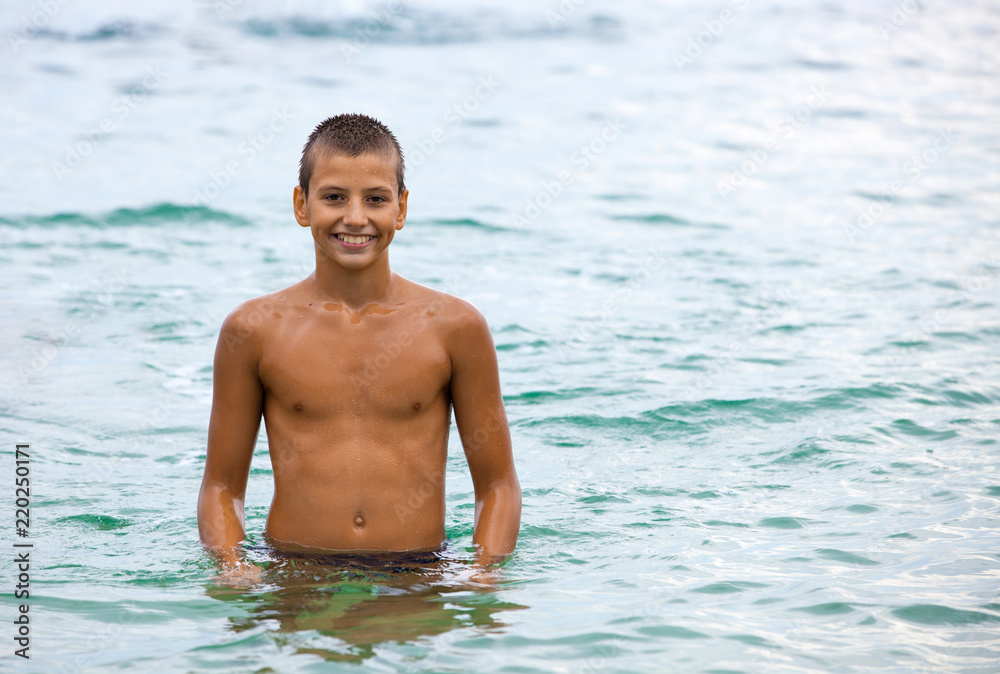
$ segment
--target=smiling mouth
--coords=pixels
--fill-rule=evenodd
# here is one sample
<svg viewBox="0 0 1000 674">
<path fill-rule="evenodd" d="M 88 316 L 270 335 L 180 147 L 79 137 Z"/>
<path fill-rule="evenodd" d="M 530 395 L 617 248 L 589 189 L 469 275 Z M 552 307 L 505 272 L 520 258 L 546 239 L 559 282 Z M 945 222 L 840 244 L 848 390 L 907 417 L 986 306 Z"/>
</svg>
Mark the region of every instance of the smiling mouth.
<svg viewBox="0 0 1000 674">
<path fill-rule="evenodd" d="M 375 236 L 365 235 L 357 235 L 341 234 L 339 233 L 334 235 L 341 241 L 349 245 L 363 245 L 376 238 Z"/>
</svg>

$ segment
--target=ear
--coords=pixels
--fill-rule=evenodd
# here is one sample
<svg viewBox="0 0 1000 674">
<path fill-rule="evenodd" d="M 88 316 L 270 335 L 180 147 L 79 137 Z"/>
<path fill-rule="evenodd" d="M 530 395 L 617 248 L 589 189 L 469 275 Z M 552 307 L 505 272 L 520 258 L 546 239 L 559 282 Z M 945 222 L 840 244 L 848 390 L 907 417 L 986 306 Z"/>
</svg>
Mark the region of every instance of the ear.
<svg viewBox="0 0 1000 674">
<path fill-rule="evenodd" d="M 395 229 L 398 231 L 402 229 L 405 223 L 407 214 L 408 190 L 404 190 L 399 199 L 399 210 L 397 215 Z"/>
<path fill-rule="evenodd" d="M 306 206 L 306 195 L 300 186 L 295 186 L 293 193 L 293 210 L 294 216 L 299 225 L 306 228 L 311 227 Z"/>
</svg>

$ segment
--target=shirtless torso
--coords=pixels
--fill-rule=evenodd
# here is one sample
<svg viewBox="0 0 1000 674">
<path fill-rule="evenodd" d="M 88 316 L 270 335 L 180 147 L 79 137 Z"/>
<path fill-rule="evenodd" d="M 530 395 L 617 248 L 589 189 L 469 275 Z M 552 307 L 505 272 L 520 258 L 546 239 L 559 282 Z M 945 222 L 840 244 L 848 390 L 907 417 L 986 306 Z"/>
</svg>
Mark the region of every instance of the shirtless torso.
<svg viewBox="0 0 1000 674">
<path fill-rule="evenodd" d="M 263 412 L 274 475 L 275 491 L 265 531 L 275 543 L 339 550 L 401 550 L 438 548 L 444 539 L 444 479 L 451 411 L 450 396 L 451 362 L 445 345 L 449 319 L 455 320 L 458 301 L 396 277 L 402 288 L 396 303 L 355 313 L 338 303 L 310 303 L 295 290 L 258 300 L 270 310 L 261 327 L 263 335 L 258 374 L 263 392 Z"/>
<path fill-rule="evenodd" d="M 244 500 L 252 456 L 262 417 L 265 423 L 274 479 L 274 494 L 265 530 L 271 544 L 287 550 L 358 551 L 434 550 L 444 542 L 444 476 L 452 410 L 472 477 L 476 500 L 474 537 L 481 561 L 489 563 L 515 549 L 522 500 L 512 457 L 509 429 L 501 395 L 496 353 L 487 322 L 471 304 L 404 279 L 388 269 L 387 247 L 405 221 L 407 192 L 398 193 L 394 163 L 378 155 L 333 155 L 317 158 L 309 193 L 296 187 L 294 202 L 297 222 L 312 231 L 316 252 L 316 273 L 289 288 L 244 303 L 226 318 L 219 336 L 213 371 L 213 400 L 204 477 L 197 507 L 201 540 L 229 570 L 241 568 L 239 543 L 245 538 Z"/>
</svg>

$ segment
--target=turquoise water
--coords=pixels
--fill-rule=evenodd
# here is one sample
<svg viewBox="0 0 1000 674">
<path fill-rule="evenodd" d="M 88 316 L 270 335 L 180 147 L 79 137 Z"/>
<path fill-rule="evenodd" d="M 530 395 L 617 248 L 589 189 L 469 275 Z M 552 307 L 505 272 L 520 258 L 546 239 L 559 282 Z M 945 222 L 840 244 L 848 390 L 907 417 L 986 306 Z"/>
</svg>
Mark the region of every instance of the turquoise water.
<svg viewBox="0 0 1000 674">
<path fill-rule="evenodd" d="M 0 669 L 23 672 L 471 672 L 1000 672 L 1000 125 L 999 11 L 989 2 L 629 2 L 185 3 L 147 3 L 5 3 L 2 9 L 0 208 L 0 410 L 6 503 L 13 503 L 14 442 L 31 443 L 31 661 L 13 657 L 14 554 L 3 553 Z M 494 333 L 525 503 L 519 547 L 493 592 L 468 589 L 473 492 L 455 437 L 449 458 L 447 530 L 453 544 L 442 563 L 413 570 L 283 564 L 253 552 L 269 569 L 260 587 L 219 587 L 197 540 L 195 512 L 211 396 L 211 357 L 220 321 L 238 302 L 299 280 L 311 269 L 311 241 L 290 216 L 300 146 L 315 122 L 342 111 L 368 111 L 396 130 L 409 159 L 410 221 L 393 243 L 392 266 L 406 277 L 468 298 L 487 315 Z M 258 543 L 272 490 L 265 439 L 258 444 L 247 496 L 248 531 Z M 5 545 L 15 542 L 12 504 Z"/>
</svg>

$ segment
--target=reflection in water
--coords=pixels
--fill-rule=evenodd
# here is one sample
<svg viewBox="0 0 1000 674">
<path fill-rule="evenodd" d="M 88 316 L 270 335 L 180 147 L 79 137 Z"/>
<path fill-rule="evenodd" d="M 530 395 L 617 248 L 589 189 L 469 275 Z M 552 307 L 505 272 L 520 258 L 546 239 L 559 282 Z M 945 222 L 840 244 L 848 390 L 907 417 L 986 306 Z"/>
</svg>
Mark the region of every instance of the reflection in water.
<svg viewBox="0 0 1000 674">
<path fill-rule="evenodd" d="M 360 662 L 374 655 L 376 647 L 383 643 L 404 643 L 446 635 L 465 628 L 490 631 L 504 626 L 495 617 L 499 612 L 527 608 L 498 599 L 497 592 L 500 587 L 470 582 L 470 563 L 445 553 L 421 553 L 405 555 L 380 556 L 372 555 L 272 555 L 270 561 L 257 563 L 267 567 L 259 584 L 245 590 L 216 584 L 208 589 L 208 595 L 243 609 L 229 618 L 232 632 L 244 632 L 266 623 L 277 628 L 271 635 L 278 647 L 296 644 L 295 653 L 317 655 L 327 660 Z M 333 639 L 316 639 L 316 633 Z"/>
</svg>

